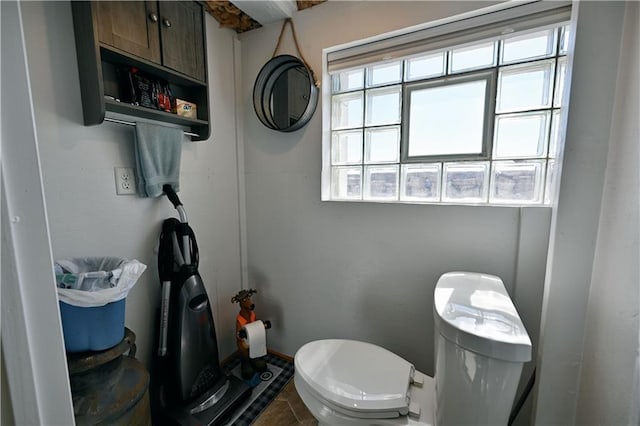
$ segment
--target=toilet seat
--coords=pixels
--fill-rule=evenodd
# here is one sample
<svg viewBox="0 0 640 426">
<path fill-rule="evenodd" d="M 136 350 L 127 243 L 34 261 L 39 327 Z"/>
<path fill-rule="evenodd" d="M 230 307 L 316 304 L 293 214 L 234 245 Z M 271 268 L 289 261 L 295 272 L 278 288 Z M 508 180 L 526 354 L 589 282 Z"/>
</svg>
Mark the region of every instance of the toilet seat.
<svg viewBox="0 0 640 426">
<path fill-rule="evenodd" d="M 295 360 L 296 375 L 303 381 L 307 390 L 326 405 L 345 415 L 358 418 L 393 418 L 409 414 L 411 402 L 409 390 L 415 374 L 414 366 L 388 350 L 372 344 L 358 341 L 334 339 L 309 342 L 296 353 Z M 419 413 L 418 407 L 412 406 L 412 411 Z"/>
</svg>

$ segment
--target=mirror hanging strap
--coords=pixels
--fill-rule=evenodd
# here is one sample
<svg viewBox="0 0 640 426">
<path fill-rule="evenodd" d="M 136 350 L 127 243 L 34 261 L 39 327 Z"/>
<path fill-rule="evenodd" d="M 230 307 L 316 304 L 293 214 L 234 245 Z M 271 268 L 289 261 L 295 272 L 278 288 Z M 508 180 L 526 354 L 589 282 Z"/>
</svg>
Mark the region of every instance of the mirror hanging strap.
<svg viewBox="0 0 640 426">
<path fill-rule="evenodd" d="M 272 58 L 275 57 L 280 47 L 285 28 L 288 23 L 291 28 L 293 38 L 298 54 L 300 58 L 304 64 L 309 70 L 313 79 L 315 87 L 319 87 L 320 86 L 319 82 L 316 77 L 314 72 L 303 55 L 299 46 L 296 34 L 294 25 L 291 18 L 286 18 L 283 23 L 280 34 L 278 38 L 277 44 L 273 53 Z"/>
</svg>

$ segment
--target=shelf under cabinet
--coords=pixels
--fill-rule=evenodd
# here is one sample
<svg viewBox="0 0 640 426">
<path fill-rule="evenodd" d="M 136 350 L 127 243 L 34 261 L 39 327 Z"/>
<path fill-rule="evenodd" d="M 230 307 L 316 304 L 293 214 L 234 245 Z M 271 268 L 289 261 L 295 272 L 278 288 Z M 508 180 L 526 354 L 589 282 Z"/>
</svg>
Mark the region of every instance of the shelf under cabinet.
<svg viewBox="0 0 640 426">
<path fill-rule="evenodd" d="M 174 124 L 188 126 L 207 126 L 208 122 L 203 120 L 190 118 L 181 116 L 171 113 L 135 105 L 124 102 L 120 102 L 109 99 L 105 99 L 105 103 L 106 111 L 110 111 L 116 113 L 128 115 L 132 116 L 132 120 L 136 116 L 148 119 L 161 121 Z"/>
<path fill-rule="evenodd" d="M 180 116 L 175 114 L 117 101 L 110 99 L 105 99 L 105 111 L 123 115 L 130 117 L 130 121 L 135 122 L 135 117 L 139 117 L 145 119 L 153 120 L 189 127 L 191 132 L 195 133 L 199 136 L 192 136 L 192 141 L 206 140 L 209 136 L 209 124 L 207 121 Z"/>
</svg>

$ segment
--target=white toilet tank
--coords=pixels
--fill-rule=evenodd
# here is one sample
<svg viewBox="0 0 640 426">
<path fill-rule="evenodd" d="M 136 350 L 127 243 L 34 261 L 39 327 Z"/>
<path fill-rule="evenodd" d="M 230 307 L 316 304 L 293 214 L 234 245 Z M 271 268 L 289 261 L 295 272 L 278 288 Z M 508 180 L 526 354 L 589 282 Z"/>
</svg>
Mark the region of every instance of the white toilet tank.
<svg viewBox="0 0 640 426">
<path fill-rule="evenodd" d="M 434 291 L 434 308 L 436 347 L 436 426 L 463 425 L 507 425 L 509 416 L 520 378 L 523 363 L 531 360 L 531 341 L 517 312 L 500 278 L 491 275 L 465 272 L 445 273 L 439 280 Z"/>
</svg>

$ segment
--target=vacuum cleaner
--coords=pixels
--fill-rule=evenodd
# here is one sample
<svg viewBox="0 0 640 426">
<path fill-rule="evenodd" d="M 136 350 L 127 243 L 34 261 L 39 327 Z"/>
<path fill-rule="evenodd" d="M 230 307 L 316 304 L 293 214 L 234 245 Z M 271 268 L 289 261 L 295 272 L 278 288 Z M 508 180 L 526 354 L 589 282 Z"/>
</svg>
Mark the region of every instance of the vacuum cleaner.
<svg viewBox="0 0 640 426">
<path fill-rule="evenodd" d="M 165 220 L 162 227 L 158 257 L 158 267 L 161 284 L 161 300 L 155 380 L 156 424 L 203 425 L 221 425 L 232 413 L 234 409 L 250 395 L 251 387 L 235 376 L 225 374 L 220 365 L 214 321 L 209 300 L 202 280 L 198 272 L 199 253 L 195 236 L 188 222 L 186 213 L 178 196 L 170 185 L 164 185 L 163 190 L 178 212 L 180 220 L 173 218 Z"/>
</svg>

